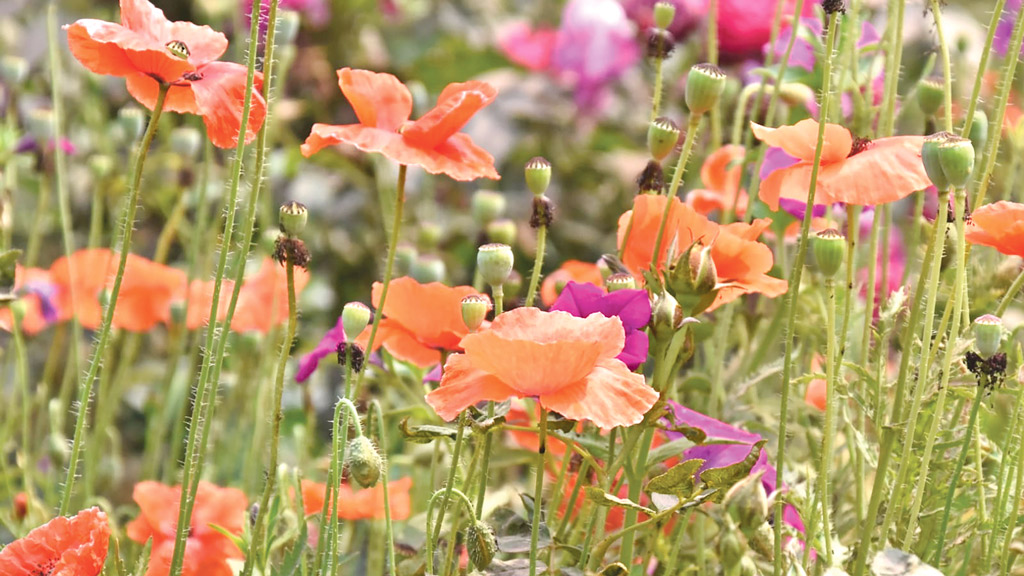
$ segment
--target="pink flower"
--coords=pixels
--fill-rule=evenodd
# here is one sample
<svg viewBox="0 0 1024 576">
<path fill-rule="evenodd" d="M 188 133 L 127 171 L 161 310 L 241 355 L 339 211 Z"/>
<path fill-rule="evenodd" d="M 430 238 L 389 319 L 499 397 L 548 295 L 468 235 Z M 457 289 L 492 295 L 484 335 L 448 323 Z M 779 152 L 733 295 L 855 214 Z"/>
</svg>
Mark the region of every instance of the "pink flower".
<svg viewBox="0 0 1024 576">
<path fill-rule="evenodd" d="M 719 4 L 718 23 L 719 46 L 723 56 L 731 58 L 741 58 L 759 55 L 764 45 L 771 40 L 771 30 L 775 15 L 776 2 L 761 0 L 756 1 L 744 0 L 721 0 Z M 805 2 L 801 16 L 814 16 L 814 9 L 819 0 L 810 0 Z M 795 0 L 786 0 L 785 16 L 789 17 L 793 15 L 795 7 Z"/>
</svg>

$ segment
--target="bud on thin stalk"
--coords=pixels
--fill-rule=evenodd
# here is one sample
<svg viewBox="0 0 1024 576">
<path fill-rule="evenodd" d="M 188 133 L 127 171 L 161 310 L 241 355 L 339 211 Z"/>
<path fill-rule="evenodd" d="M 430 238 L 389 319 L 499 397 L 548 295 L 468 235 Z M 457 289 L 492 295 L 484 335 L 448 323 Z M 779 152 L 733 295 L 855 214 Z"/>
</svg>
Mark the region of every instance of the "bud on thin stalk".
<svg viewBox="0 0 1024 576">
<path fill-rule="evenodd" d="M 694 65 L 691 69 L 686 81 L 685 96 L 685 101 L 692 114 L 700 116 L 708 112 L 717 104 L 726 84 L 726 76 L 718 67 L 707 63 Z"/>
</svg>

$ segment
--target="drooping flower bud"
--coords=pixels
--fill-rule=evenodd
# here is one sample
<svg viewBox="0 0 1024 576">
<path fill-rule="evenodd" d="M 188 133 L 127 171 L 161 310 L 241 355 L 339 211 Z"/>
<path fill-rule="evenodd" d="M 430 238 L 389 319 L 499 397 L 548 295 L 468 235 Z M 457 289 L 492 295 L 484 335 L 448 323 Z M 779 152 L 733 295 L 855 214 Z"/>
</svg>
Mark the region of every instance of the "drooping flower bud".
<svg viewBox="0 0 1024 576">
<path fill-rule="evenodd" d="M 444 282 L 447 272 L 446 266 L 444 262 L 440 257 L 430 254 L 419 256 L 413 263 L 410 270 L 410 274 L 418 283 Z"/>
<path fill-rule="evenodd" d="M 684 318 L 683 311 L 678 302 L 672 295 L 666 292 L 656 297 L 652 309 L 651 327 L 655 337 L 660 338 L 672 334 L 682 326 Z"/>
<path fill-rule="evenodd" d="M 481 570 L 486 569 L 491 563 L 497 551 L 497 544 L 495 536 L 490 526 L 479 520 L 474 520 L 467 528 L 465 534 L 466 549 L 469 557 L 475 567 Z"/>
<path fill-rule="evenodd" d="M 505 196 L 498 192 L 482 190 L 476 192 L 473 196 L 471 202 L 471 213 L 475 222 L 482 227 L 503 216 L 505 212 L 507 203 Z"/>
<path fill-rule="evenodd" d="M 755 473 L 742 479 L 731 487 L 726 494 L 723 503 L 729 513 L 741 528 L 741 530 L 748 531 L 755 529 L 765 522 L 768 517 L 768 499 L 761 481 L 763 473 Z"/>
<path fill-rule="evenodd" d="M 945 190 L 949 188 L 950 184 L 942 168 L 939 152 L 940 145 L 949 137 L 955 136 L 948 132 L 939 132 L 926 137 L 922 145 L 922 162 L 928 177 L 938 190 Z"/>
<path fill-rule="evenodd" d="M 470 332 L 475 332 L 482 324 L 491 308 L 490 300 L 483 296 L 474 294 L 464 297 L 461 302 L 461 310 L 463 321 Z"/>
<path fill-rule="evenodd" d="M 305 228 L 308 218 L 308 211 L 304 204 L 294 201 L 290 201 L 281 205 L 279 212 L 279 224 L 281 232 L 291 237 L 296 237 L 300 235 Z"/>
<path fill-rule="evenodd" d="M 655 4 L 653 11 L 653 19 L 656 26 L 661 29 L 666 29 L 670 28 L 676 13 L 676 7 L 672 2 L 660 1 Z"/>
<path fill-rule="evenodd" d="M 818 270 L 826 279 L 831 278 L 841 269 L 846 257 L 847 245 L 845 238 L 839 231 L 833 228 L 829 228 L 815 234 L 811 241 L 815 264 Z"/>
<path fill-rule="evenodd" d="M 545 193 L 550 183 L 551 177 L 551 165 L 547 160 L 542 157 L 534 157 L 525 165 L 525 177 L 527 185 L 535 196 L 540 196 Z"/>
<path fill-rule="evenodd" d="M 493 221 L 488 224 L 486 230 L 486 236 L 491 242 L 511 245 L 515 243 L 517 235 L 517 227 L 515 222 L 509 219 L 502 218 Z"/>
<path fill-rule="evenodd" d="M 369 307 L 362 303 L 353 301 L 348 303 L 343 307 L 342 316 L 343 331 L 347 342 L 354 342 L 370 323 L 372 317 L 372 313 Z"/>
<path fill-rule="evenodd" d="M 659 117 L 649 123 L 647 138 L 647 143 L 649 151 L 652 157 L 659 162 L 665 159 L 675 148 L 679 139 L 681 132 L 679 128 L 671 119 L 664 117 Z"/>
<path fill-rule="evenodd" d="M 606 279 L 605 284 L 608 292 L 613 292 L 625 289 L 636 289 L 636 281 L 632 275 L 624 273 L 617 273 L 611 275 Z"/>
<path fill-rule="evenodd" d="M 701 115 L 711 110 L 717 103 L 725 87 L 726 81 L 726 76 L 718 67 L 711 64 L 704 63 L 694 65 L 691 69 L 686 81 L 685 94 L 685 101 L 692 114 Z"/>
<path fill-rule="evenodd" d="M 943 171 L 949 183 L 958 189 L 964 188 L 968 183 L 973 173 L 975 158 L 975 153 L 973 145 L 969 139 L 953 136 L 940 143 L 938 149 L 938 156 Z"/>
<path fill-rule="evenodd" d="M 940 81 L 932 79 L 924 79 L 917 86 L 916 100 L 919 107 L 927 116 L 931 116 L 935 115 L 943 103 L 944 97 L 944 88 Z"/>
<path fill-rule="evenodd" d="M 975 347 L 983 358 L 988 358 L 994 355 L 998 352 L 1002 335 L 1002 322 L 1000 318 L 991 314 L 987 314 L 975 319 L 973 326 L 973 330 L 975 338 Z"/>
<path fill-rule="evenodd" d="M 196 158 L 202 146 L 202 134 L 195 128 L 188 126 L 182 126 L 172 130 L 170 136 L 170 143 L 171 149 L 184 158 L 188 159 L 192 159 Z"/>
<path fill-rule="evenodd" d="M 383 465 L 383 459 L 370 440 L 364 436 L 358 436 L 349 442 L 346 459 L 350 476 L 361 486 L 365 488 L 373 487 L 378 483 Z"/>
<path fill-rule="evenodd" d="M 504 244 L 492 243 L 479 247 L 477 257 L 477 266 L 483 280 L 492 287 L 503 285 L 509 277 L 514 264 L 514 255 L 510 246 Z"/>
</svg>

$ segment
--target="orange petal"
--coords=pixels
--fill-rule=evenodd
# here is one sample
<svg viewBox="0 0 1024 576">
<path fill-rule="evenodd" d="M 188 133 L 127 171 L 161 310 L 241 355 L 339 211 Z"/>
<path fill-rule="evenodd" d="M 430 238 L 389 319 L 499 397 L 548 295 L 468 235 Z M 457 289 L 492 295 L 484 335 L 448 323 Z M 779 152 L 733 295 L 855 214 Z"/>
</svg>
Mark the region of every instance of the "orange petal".
<svg viewBox="0 0 1024 576">
<path fill-rule="evenodd" d="M 121 0 L 120 5 L 121 25 L 164 46 L 172 40 L 183 42 L 188 48 L 190 61 L 197 66 L 217 59 L 227 50 L 228 41 L 225 35 L 212 29 L 208 26 L 201 26 L 185 21 L 173 22 L 169 21 L 162 10 L 156 7 L 147 0 Z"/>
<path fill-rule="evenodd" d="M 158 81 L 146 74 L 137 72 L 127 75 L 127 90 L 137 101 L 150 110 L 154 109 L 159 90 Z M 164 104 L 164 110 L 173 112 L 198 114 L 198 109 L 191 84 L 182 86 L 170 86 Z"/>
<path fill-rule="evenodd" d="M 203 528 L 213 530 L 208 526 L 213 523 L 232 533 L 241 534 L 246 517 L 245 511 L 248 507 L 248 500 L 244 492 L 236 488 L 222 487 L 205 481 L 200 481 L 197 489 L 192 524 L 197 530 Z"/>
<path fill-rule="evenodd" d="M 739 162 L 744 158 L 745 150 L 743 146 L 735 145 L 725 145 L 708 156 L 701 167 L 701 179 L 705 187 L 718 191 L 737 191 L 742 177 L 742 166 Z"/>
<path fill-rule="evenodd" d="M 275 326 L 287 320 L 288 314 L 288 301 L 286 275 L 283 268 L 269 258 L 265 258 L 256 274 L 245 280 L 240 292 L 235 314 L 232 320 L 231 329 L 237 332 L 256 331 L 267 333 Z M 296 294 L 300 294 L 308 282 L 309 276 L 308 272 L 298 268 L 295 272 L 295 286 Z"/>
<path fill-rule="evenodd" d="M 618 231 L 618 246 L 622 247 L 632 214 L 632 226 L 622 259 L 623 263 L 636 274 L 650 268 L 655 250 L 657 235 L 668 199 L 659 195 L 637 195 L 634 200 L 634 208 L 620 217 Z M 671 203 L 657 260 L 657 268 L 662 270 L 668 251 L 674 248 L 676 255 L 696 241 L 711 243 L 718 233 L 718 225 L 699 214 L 691 207 L 682 203 L 678 198 L 674 198 Z"/>
<path fill-rule="evenodd" d="M 352 106 L 361 124 L 367 127 L 376 128 L 389 132 L 394 132 L 409 119 L 412 109 L 412 97 L 408 89 L 394 76 L 390 74 L 344 68 L 337 71 L 341 90 Z"/>
<path fill-rule="evenodd" d="M 349 125 L 331 125 L 318 123 L 313 126 L 309 136 L 301 147 L 301 151 L 304 156 L 308 157 L 325 147 L 345 143 L 350 144 L 365 152 L 381 152 L 388 147 L 390 142 L 402 139 L 399 134 L 357 124 Z"/>
<path fill-rule="evenodd" d="M 497 90 L 488 83 L 477 81 L 449 84 L 440 95 L 437 105 L 425 115 L 404 130 L 402 134 L 404 140 L 414 147 L 426 149 L 436 148 L 461 129 L 472 117 L 478 111 L 489 104 L 496 96 Z"/>
<path fill-rule="evenodd" d="M 445 364 L 440 386 L 426 395 L 426 401 L 443 420 L 450 421 L 456 418 L 461 411 L 470 406 L 485 400 L 499 402 L 518 396 L 518 392 L 494 376 L 475 367 L 465 354 L 451 354 Z"/>
<path fill-rule="evenodd" d="M 966 230 L 967 240 L 973 244 L 983 245 L 995 248 L 1000 252 L 1007 255 L 1015 255 L 1024 257 L 1024 204 L 1005 201 L 1002 201 L 978 207 L 971 215 L 971 221 Z"/>
<path fill-rule="evenodd" d="M 570 386 L 540 395 L 540 404 L 572 420 L 589 420 L 602 429 L 610 429 L 617 426 L 629 426 L 638 423 L 659 398 L 659 394 L 651 387 L 647 385 L 643 375 L 631 372 L 621 361 L 614 359 L 602 359 L 583 379 Z"/>
<path fill-rule="evenodd" d="M 809 382 L 805 394 L 805 403 L 824 413 L 827 405 L 827 382 L 823 379 L 814 379 Z"/>
<path fill-rule="evenodd" d="M 155 481 L 141 481 L 134 486 L 132 497 L 140 509 L 140 515 L 127 526 L 128 537 L 137 542 L 143 543 L 151 536 L 155 534 L 173 533 L 176 524 L 181 492 L 181 488 L 169 486 Z"/>
<path fill-rule="evenodd" d="M 924 169 L 921 159 L 922 136 L 903 136 L 875 140 L 869 144 L 867 149 L 840 162 L 823 167 L 819 177 L 819 185 L 833 201 L 865 206 L 872 206 L 897 201 L 916 191 L 923 190 L 932 185 Z"/>
<path fill-rule="evenodd" d="M 792 166 L 774 171 L 762 182 L 759 191 L 759 197 L 773 210 L 778 210 L 780 197 L 806 203 L 811 179 L 812 166 L 810 162 L 801 162 Z M 831 204 L 837 201 L 832 195 L 833 189 L 831 182 L 826 176 L 827 171 L 841 167 L 843 163 L 839 163 L 820 167 L 816 189 L 814 204 L 821 205 Z"/>
<path fill-rule="evenodd" d="M 559 285 L 563 285 L 571 281 L 592 284 L 600 287 L 604 286 L 604 279 L 599 267 L 593 263 L 576 260 L 565 260 L 559 269 L 547 276 L 542 283 L 540 291 L 541 299 L 545 306 L 551 306 L 558 297 Z"/>
<path fill-rule="evenodd" d="M 240 131 L 247 80 L 247 69 L 239 64 L 224 62 L 213 62 L 198 68 L 197 72 L 202 78 L 191 83 L 195 98 L 197 112 L 202 116 L 207 129 L 208 136 L 213 144 L 221 148 L 236 148 Z M 260 92 L 263 80 L 261 74 L 257 74 L 254 81 L 249 116 L 244 138 L 246 143 L 251 143 L 255 138 L 266 117 L 266 105 Z"/>
<path fill-rule="evenodd" d="M 813 162 L 817 145 L 819 123 L 812 119 L 805 119 L 794 125 L 775 128 L 770 128 L 751 122 L 751 127 L 756 137 L 770 146 L 782 148 L 787 154 L 808 162 Z M 822 165 L 840 161 L 848 156 L 852 148 L 853 140 L 849 131 L 844 127 L 834 124 L 826 124 L 821 159 Z"/>
<path fill-rule="evenodd" d="M 102 572 L 107 555 L 110 536 L 109 522 L 106 515 L 97 507 L 81 511 L 73 517 L 58 517 L 31 531 L 24 537 L 11 543 L 0 550 L 0 573 L 4 576 L 25 576 L 42 573 L 60 575 L 97 576 Z"/>
<path fill-rule="evenodd" d="M 167 82 L 177 81 L 186 73 L 195 69 L 191 63 L 172 54 L 165 46 L 166 42 L 113 23 L 90 19 L 84 19 L 67 26 L 69 47 L 73 55 L 87 68 L 95 73 L 119 76 L 127 76 L 134 73 L 141 73 L 158 77 Z"/>
<path fill-rule="evenodd" d="M 410 277 L 401 277 L 391 281 L 383 312 L 386 318 L 399 325 L 421 343 L 429 348 L 459 349 L 459 342 L 469 332 L 462 319 L 461 306 L 462 299 L 471 295 L 480 295 L 472 286 L 462 286 L 450 287 L 438 282 L 422 284 Z M 378 282 L 372 286 L 372 302 L 375 308 L 379 306 L 383 285 Z"/>
<path fill-rule="evenodd" d="M 379 324 L 376 340 L 380 342 L 390 354 L 399 360 L 413 364 L 420 368 L 426 368 L 441 363 L 441 350 L 429 347 L 418 341 L 414 332 L 410 332 L 394 321 L 386 318 Z"/>
<path fill-rule="evenodd" d="M 492 156 L 474 143 L 468 135 L 457 132 L 434 149 L 423 149 L 407 144 L 403 138 L 390 141 L 382 152 L 389 158 L 400 164 L 417 165 L 432 174 L 444 174 L 458 181 L 471 181 L 478 178 L 501 179 L 494 166 L 494 160 Z"/>
</svg>

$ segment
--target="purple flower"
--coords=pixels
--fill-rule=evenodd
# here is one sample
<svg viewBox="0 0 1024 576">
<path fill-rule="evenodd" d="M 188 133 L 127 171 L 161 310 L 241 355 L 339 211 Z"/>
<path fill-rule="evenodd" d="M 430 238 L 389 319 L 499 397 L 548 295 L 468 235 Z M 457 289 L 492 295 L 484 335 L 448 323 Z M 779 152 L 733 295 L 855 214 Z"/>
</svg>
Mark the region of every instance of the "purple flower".
<svg viewBox="0 0 1024 576">
<path fill-rule="evenodd" d="M 608 293 L 593 284 L 572 282 L 567 284 L 557 299 L 550 308 L 551 311 L 564 311 L 578 317 L 586 317 L 594 313 L 599 313 L 607 317 L 619 316 L 625 330 L 625 344 L 622 352 L 617 358 L 627 365 L 629 369 L 634 370 L 647 359 L 649 343 L 647 334 L 643 330 L 650 320 L 651 314 L 651 305 L 646 290 L 620 290 Z"/>
<path fill-rule="evenodd" d="M 315 26 L 320 27 L 328 22 L 330 15 L 326 0 L 279 0 L 279 9 L 299 12 Z M 260 11 L 260 31 L 261 37 L 266 31 L 266 23 L 269 16 L 270 0 L 261 0 Z M 245 17 L 245 24 L 248 28 L 251 24 L 251 19 L 253 0 L 243 0 L 243 13 Z"/>
<path fill-rule="evenodd" d="M 26 135 L 19 140 L 15 149 L 15 153 L 38 152 L 42 151 L 37 140 L 32 135 Z M 71 155 L 75 154 L 76 149 L 73 143 L 68 138 L 61 138 L 59 143 L 61 148 L 65 154 Z M 53 151 L 55 142 L 51 139 L 47 144 L 46 151 Z"/>
<path fill-rule="evenodd" d="M 55 301 L 58 289 L 56 285 L 49 282 L 38 281 L 36 282 L 28 282 L 23 285 L 19 291 L 19 293 L 36 295 L 38 299 L 41 315 L 47 324 L 52 324 L 58 320 L 58 312 Z"/>
<path fill-rule="evenodd" d="M 345 343 L 345 338 L 342 319 L 339 315 L 336 325 L 327 331 L 314 350 L 302 357 L 299 362 L 299 367 L 295 376 L 295 381 L 300 383 L 306 381 L 316 369 L 320 360 L 329 355 L 336 353 L 339 346 Z"/>
<path fill-rule="evenodd" d="M 681 459 L 686 460 L 698 458 L 706 460 L 698 471 L 698 475 L 711 468 L 720 468 L 739 463 L 749 456 L 755 443 L 763 439 L 760 435 L 743 430 L 692 410 L 670 399 L 668 403 L 673 413 L 672 419 L 675 425 L 699 429 L 705 434 L 705 442 L 682 451 Z M 776 469 L 768 461 L 767 451 L 762 449 L 758 460 L 749 473 L 754 474 L 763 471 L 761 482 L 767 495 L 776 491 Z M 783 516 L 785 522 L 801 533 L 806 529 L 795 507 L 786 504 Z M 673 440 L 683 437 L 682 432 L 666 431 L 667 436 Z"/>
<path fill-rule="evenodd" d="M 1008 0 L 1005 5 L 998 24 L 993 41 L 993 49 L 1000 55 L 1005 57 L 1008 50 L 1016 17 L 1018 12 L 1021 8 L 1022 0 Z M 1024 55 L 1024 46 L 1022 46 L 1021 55 Z"/>
<path fill-rule="evenodd" d="M 675 16 L 669 29 L 677 41 L 683 40 L 684 35 L 700 25 L 707 14 L 707 0 L 666 0 L 675 7 Z M 641 30 L 647 30 L 654 27 L 653 15 L 654 7 L 658 0 L 623 0 L 623 6 L 629 18 L 635 22 Z"/>
</svg>

